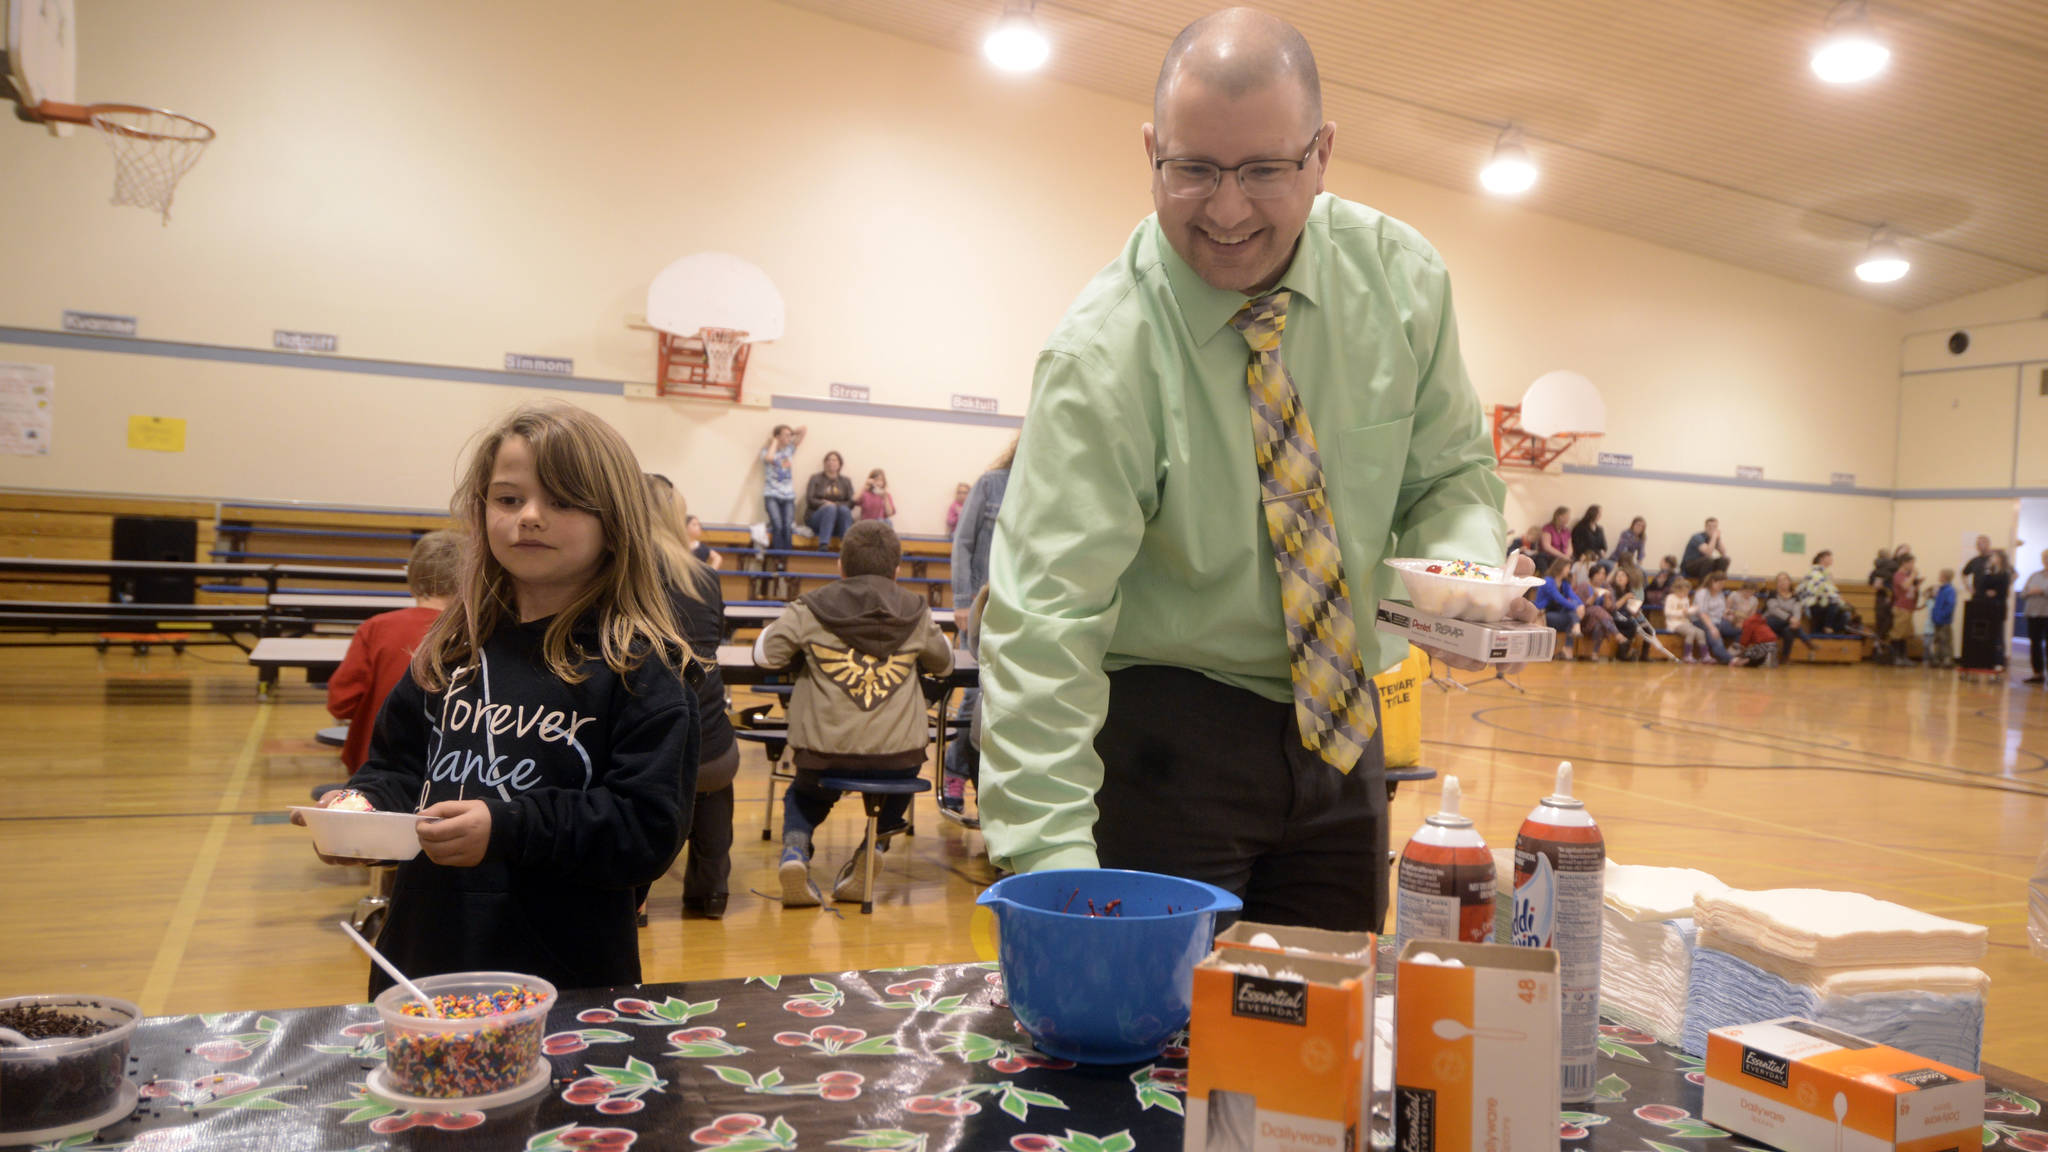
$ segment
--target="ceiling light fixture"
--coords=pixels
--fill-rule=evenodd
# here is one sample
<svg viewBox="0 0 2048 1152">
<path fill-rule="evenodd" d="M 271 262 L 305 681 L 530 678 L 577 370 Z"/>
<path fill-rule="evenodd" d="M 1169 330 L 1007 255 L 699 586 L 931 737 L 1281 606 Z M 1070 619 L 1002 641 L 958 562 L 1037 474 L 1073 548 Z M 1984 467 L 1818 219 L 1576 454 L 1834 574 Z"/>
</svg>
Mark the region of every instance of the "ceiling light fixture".
<svg viewBox="0 0 2048 1152">
<path fill-rule="evenodd" d="M 1043 66 L 1050 54 L 1051 43 L 1035 19 L 1032 0 L 1012 1 L 1006 7 L 1005 13 L 983 42 L 984 54 L 991 64 L 1002 70 L 1014 72 L 1034 71 Z"/>
<path fill-rule="evenodd" d="M 1827 17 L 1825 38 L 1812 54 L 1810 62 L 1813 71 L 1822 81 L 1833 84 L 1853 84 L 1868 80 L 1884 70 L 1890 58 L 1890 51 L 1878 36 L 1875 26 L 1869 16 L 1865 0 L 1839 0 Z"/>
<path fill-rule="evenodd" d="M 1492 157 L 1480 173 L 1480 182 L 1487 191 L 1497 195 L 1516 196 L 1528 191 L 1538 179 L 1539 170 L 1522 142 L 1522 134 L 1519 128 L 1510 125 L 1501 135 L 1497 141 Z"/>
<path fill-rule="evenodd" d="M 1897 243 L 1888 227 L 1880 225 L 1873 233 L 1864 257 L 1856 267 L 1856 274 L 1861 280 L 1871 283 L 1889 283 L 1904 278 L 1911 266 L 1903 250 Z"/>
</svg>

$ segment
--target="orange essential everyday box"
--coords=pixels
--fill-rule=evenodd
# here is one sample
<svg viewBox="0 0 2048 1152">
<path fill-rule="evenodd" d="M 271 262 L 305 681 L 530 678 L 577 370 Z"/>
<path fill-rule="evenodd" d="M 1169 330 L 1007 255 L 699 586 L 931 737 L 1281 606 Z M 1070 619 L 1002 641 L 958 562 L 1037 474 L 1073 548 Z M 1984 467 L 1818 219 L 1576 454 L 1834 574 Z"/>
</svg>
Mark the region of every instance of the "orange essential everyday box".
<svg viewBox="0 0 2048 1152">
<path fill-rule="evenodd" d="M 1240 922 L 1218 937 L 1216 950 L 1194 970 L 1184 1152 L 1357 1152 L 1369 1146 L 1375 939 L 1371 934 L 1326 932 Z M 1282 951 L 1251 946 L 1248 940 L 1261 932 L 1274 936 Z M 1265 966 L 1268 977 L 1229 969 L 1248 963 Z"/>
<path fill-rule="evenodd" d="M 1718 1029 L 1709 1032 L 1703 1120 L 1792 1152 L 1956 1152 L 1980 1147 L 1985 1083 L 1980 1076 L 1793 1017 Z"/>
<path fill-rule="evenodd" d="M 1411 940 L 1398 959 L 1395 1008 L 1394 1152 L 1555 1152 L 1559 1148 L 1560 1016 L 1558 956 L 1555 950 L 1435 940 Z M 1456 967 L 1413 961 L 1420 952 L 1461 963 Z"/>
</svg>

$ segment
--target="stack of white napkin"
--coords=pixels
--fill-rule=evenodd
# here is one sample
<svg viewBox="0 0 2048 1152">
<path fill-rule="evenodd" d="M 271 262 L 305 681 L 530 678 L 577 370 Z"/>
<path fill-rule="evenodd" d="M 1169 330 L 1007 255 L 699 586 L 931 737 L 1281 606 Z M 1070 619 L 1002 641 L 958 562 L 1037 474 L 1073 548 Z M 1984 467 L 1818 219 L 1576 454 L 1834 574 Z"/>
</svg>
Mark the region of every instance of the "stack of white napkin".
<svg viewBox="0 0 2048 1152">
<path fill-rule="evenodd" d="M 1693 908 L 1698 930 L 1681 1044 L 1688 1053 L 1703 1056 L 1708 1031 L 1791 1014 L 1974 1072 L 1980 1063 L 1987 976 L 1973 965 L 1987 950 L 1988 930 L 1982 926 L 1947 920 L 1859 894 L 1802 889 L 1756 892 L 1729 890 L 1699 892 Z"/>
<path fill-rule="evenodd" d="M 1692 955 L 1697 934 L 1692 917 L 1696 894 L 1723 891 L 1726 886 L 1709 874 L 1693 869 L 1621 865 L 1610 862 L 1606 870 L 1600 1007 L 1604 1016 L 1675 1046 L 1680 1042 L 1692 968 Z"/>
</svg>

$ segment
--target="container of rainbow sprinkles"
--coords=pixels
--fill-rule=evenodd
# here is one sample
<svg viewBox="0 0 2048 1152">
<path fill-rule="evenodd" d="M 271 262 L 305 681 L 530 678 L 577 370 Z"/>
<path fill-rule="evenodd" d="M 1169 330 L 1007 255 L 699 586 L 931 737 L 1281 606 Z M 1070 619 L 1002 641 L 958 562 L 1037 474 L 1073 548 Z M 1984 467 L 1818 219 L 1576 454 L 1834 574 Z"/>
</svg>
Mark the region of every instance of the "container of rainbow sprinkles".
<svg viewBox="0 0 2048 1152">
<path fill-rule="evenodd" d="M 383 991 L 374 1002 L 382 1019 L 386 1045 L 386 1081 L 392 1089 L 407 1096 L 434 1099 L 474 1098 L 505 1093 L 534 1078 L 541 1061 L 541 1046 L 548 1012 L 558 997 L 556 987 L 539 977 L 505 972 L 466 972 L 419 978 L 416 983 L 433 1001 L 440 1018 L 429 1016 L 424 1006 L 400 985 Z"/>
</svg>

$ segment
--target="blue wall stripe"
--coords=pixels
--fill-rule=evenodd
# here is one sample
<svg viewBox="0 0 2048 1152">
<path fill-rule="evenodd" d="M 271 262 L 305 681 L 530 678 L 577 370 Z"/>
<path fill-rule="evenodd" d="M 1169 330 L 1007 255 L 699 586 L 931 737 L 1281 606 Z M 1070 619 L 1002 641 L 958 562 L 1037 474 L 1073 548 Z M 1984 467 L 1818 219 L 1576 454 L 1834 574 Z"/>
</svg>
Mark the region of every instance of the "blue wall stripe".
<svg viewBox="0 0 2048 1152">
<path fill-rule="evenodd" d="M 620 381 L 341 356 L 0 326 L 0 343 L 83 351 L 314 370 L 381 376 L 497 385 L 594 394 L 624 394 L 625 384 Z M 773 408 L 953 424 L 1021 428 L 1022 416 L 845 401 L 779 394 L 772 397 Z"/>
<path fill-rule="evenodd" d="M 1562 466 L 1565 474 L 1594 475 L 1612 478 L 1635 479 L 1759 489 L 1793 491 L 1876 498 L 1893 498 L 1892 490 L 1858 486 L 1847 486 L 1819 483 L 1670 472 L 1624 468 L 1578 465 L 1567 463 Z"/>
<path fill-rule="evenodd" d="M 942 423 L 1014 428 L 1021 428 L 1022 416 L 881 404 L 814 397 L 777 394 L 772 397 L 772 408 Z"/>
<path fill-rule="evenodd" d="M 391 377 L 440 380 L 598 394 L 623 394 L 624 384 L 620 381 L 511 372 L 496 370 L 271 350 L 7 327 L 0 327 L 0 343 L 96 352 L 316 370 Z"/>
<path fill-rule="evenodd" d="M 1962 500 L 2048 497 L 2048 488 L 2030 487 L 1891 489 L 1773 480 L 1581 465 L 1566 463 L 1561 468 L 1568 474 L 1758 489 L 1795 491 L 1834 495 L 1902 500 Z"/>
</svg>

